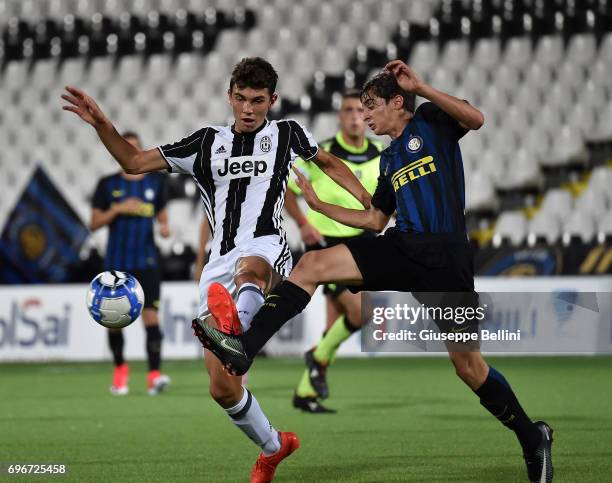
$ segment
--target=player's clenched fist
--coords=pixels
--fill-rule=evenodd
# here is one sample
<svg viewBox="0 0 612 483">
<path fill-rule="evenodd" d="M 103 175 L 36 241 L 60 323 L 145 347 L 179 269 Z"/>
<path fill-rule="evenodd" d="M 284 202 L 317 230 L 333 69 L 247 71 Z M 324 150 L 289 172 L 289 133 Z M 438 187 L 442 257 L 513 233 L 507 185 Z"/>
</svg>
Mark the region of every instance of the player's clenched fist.
<svg viewBox="0 0 612 483">
<path fill-rule="evenodd" d="M 66 105 L 62 107 L 63 110 L 70 111 L 76 114 L 82 119 L 94 127 L 97 128 L 109 122 L 105 115 L 95 101 L 83 91 L 71 86 L 66 86 L 65 89 L 71 95 L 64 94 L 60 97 L 72 105 Z"/>
</svg>

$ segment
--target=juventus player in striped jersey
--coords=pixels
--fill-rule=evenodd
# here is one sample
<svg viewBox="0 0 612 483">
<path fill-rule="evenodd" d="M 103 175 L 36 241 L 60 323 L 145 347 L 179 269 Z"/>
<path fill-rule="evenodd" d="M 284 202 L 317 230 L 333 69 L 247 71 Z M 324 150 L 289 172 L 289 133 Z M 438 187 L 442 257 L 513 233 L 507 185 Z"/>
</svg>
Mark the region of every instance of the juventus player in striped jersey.
<svg viewBox="0 0 612 483">
<path fill-rule="evenodd" d="M 327 175 L 353 195 L 368 210 L 371 196 L 344 163 L 334 156 L 320 149 L 308 131 L 294 120 L 268 121 L 266 115 L 276 100 L 277 73 L 268 62 L 260 58 L 245 58 L 233 68 L 228 93 L 234 117 L 234 125 L 204 127 L 180 141 L 148 150 L 140 150 L 122 138 L 94 100 L 81 90 L 68 86 L 62 98 L 69 103 L 63 107 L 94 127 L 101 141 L 126 172 L 134 174 L 163 170 L 191 174 L 199 189 L 213 237 L 211 253 L 200 279 L 200 313 L 197 319 L 228 332 L 238 333 L 247 328 L 274 282 L 290 273 L 292 261 L 281 225 L 284 198 L 291 166 L 297 157 L 314 161 Z M 300 446 L 295 433 L 276 431 L 265 416 L 254 396 L 241 383 L 241 378 L 228 375 L 216 357 L 206 351 L 205 359 L 210 381 L 210 394 L 227 413 L 235 425 L 260 447 L 262 451 L 251 473 L 251 482 L 271 481 L 278 464 Z M 236 298 L 236 308 L 224 298 L 227 292 L 218 287 L 219 282 Z"/>
</svg>

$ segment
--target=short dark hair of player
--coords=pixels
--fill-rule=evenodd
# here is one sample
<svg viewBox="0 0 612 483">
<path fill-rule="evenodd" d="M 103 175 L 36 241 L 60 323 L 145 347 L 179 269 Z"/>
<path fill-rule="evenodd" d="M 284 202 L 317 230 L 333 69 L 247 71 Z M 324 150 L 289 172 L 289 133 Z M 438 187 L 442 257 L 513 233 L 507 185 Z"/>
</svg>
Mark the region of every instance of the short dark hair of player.
<svg viewBox="0 0 612 483">
<path fill-rule="evenodd" d="M 362 95 L 361 90 L 354 88 L 349 88 L 351 89 L 346 89 L 342 94 L 342 99 L 348 99 L 353 98 L 360 99 L 361 101 L 361 97 Z"/>
<path fill-rule="evenodd" d="M 260 57 L 251 57 L 247 58 L 243 58 L 234 68 L 231 75 L 230 84 L 230 92 L 235 85 L 239 88 L 245 88 L 249 87 L 253 89 L 260 89 L 267 88 L 270 95 L 274 94 L 278 80 L 278 76 L 275 70 L 269 62 Z"/>
<path fill-rule="evenodd" d="M 139 142 L 140 142 L 140 138 L 138 134 L 133 131 L 129 131 L 129 130 L 122 133 L 122 137 L 126 139 L 130 138 L 135 139 Z"/>
<path fill-rule="evenodd" d="M 404 90 L 399 86 L 395 77 L 391 72 L 382 72 L 371 79 L 364 85 L 361 91 L 361 99 L 364 104 L 371 95 L 384 99 L 388 103 L 394 97 L 400 95 L 403 99 L 403 105 L 405 110 L 411 112 L 415 112 L 416 95 Z"/>
</svg>

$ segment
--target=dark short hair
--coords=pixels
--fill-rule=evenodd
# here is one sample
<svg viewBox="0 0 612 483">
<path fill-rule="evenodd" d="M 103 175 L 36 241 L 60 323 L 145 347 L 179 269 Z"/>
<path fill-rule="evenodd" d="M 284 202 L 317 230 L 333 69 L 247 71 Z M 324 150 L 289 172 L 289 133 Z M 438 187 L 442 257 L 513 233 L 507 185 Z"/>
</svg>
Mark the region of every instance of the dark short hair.
<svg viewBox="0 0 612 483">
<path fill-rule="evenodd" d="M 384 99 L 387 103 L 394 97 L 398 95 L 403 98 L 403 104 L 405 111 L 414 112 L 416 100 L 416 95 L 404 90 L 399 86 L 395 77 L 391 72 L 382 72 L 371 79 L 364 85 L 361 91 L 361 100 L 364 102 L 373 95 Z"/>
<path fill-rule="evenodd" d="M 361 99 L 361 90 L 354 88 L 350 88 L 343 91 L 342 95 L 342 99 L 354 98 Z"/>
<path fill-rule="evenodd" d="M 234 68 L 231 75 L 230 84 L 230 92 L 235 85 L 239 88 L 245 88 L 249 87 L 255 89 L 260 89 L 267 88 L 271 96 L 275 92 L 278 76 L 275 70 L 269 62 L 260 57 L 250 57 L 248 58 L 243 58 Z"/>
<path fill-rule="evenodd" d="M 137 133 L 133 131 L 127 130 L 122 133 L 122 137 L 127 139 L 128 138 L 133 138 L 139 141 L 140 143 L 140 137 Z"/>
</svg>

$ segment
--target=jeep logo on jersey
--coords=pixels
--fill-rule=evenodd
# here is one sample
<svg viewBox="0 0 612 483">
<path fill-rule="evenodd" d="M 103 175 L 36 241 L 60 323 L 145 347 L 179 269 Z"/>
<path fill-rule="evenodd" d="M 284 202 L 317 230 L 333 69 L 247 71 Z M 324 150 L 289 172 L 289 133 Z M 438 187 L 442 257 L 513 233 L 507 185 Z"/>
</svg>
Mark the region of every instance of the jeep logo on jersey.
<svg viewBox="0 0 612 483">
<path fill-rule="evenodd" d="M 262 152 L 267 153 L 272 149 L 272 142 L 270 137 L 269 136 L 265 136 L 261 139 L 260 144 L 260 148 Z"/>
<path fill-rule="evenodd" d="M 218 176 L 223 177 L 238 178 L 252 176 L 265 176 L 268 168 L 268 164 L 265 160 L 259 159 L 254 159 L 249 156 L 242 156 L 240 157 L 227 158 L 223 160 L 223 164 L 221 168 L 217 170 Z"/>
</svg>

